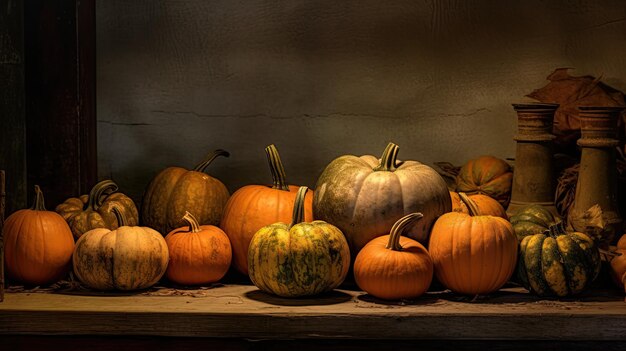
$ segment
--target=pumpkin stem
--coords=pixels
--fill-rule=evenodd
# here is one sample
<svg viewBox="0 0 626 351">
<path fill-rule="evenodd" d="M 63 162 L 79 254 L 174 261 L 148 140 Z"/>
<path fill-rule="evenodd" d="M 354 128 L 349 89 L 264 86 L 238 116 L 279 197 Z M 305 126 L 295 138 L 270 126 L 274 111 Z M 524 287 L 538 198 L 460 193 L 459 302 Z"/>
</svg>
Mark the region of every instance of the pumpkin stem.
<svg viewBox="0 0 626 351">
<path fill-rule="evenodd" d="M 303 186 L 298 189 L 295 200 L 293 210 L 292 221 L 289 227 L 293 227 L 295 225 L 304 221 L 304 214 L 305 196 L 309 187 Z"/>
<path fill-rule="evenodd" d="M 226 151 L 221 149 L 217 149 L 206 157 L 205 160 L 198 164 L 193 170 L 196 171 L 200 172 L 204 172 L 207 167 L 218 157 L 221 156 L 228 157 L 230 156 L 229 152 Z"/>
<path fill-rule="evenodd" d="M 88 197 L 88 201 L 86 205 L 85 209 L 91 208 L 92 210 L 97 211 L 102 204 L 104 200 L 102 198 L 104 194 L 108 195 L 117 191 L 118 187 L 116 183 L 111 180 L 103 180 L 95 185 L 91 190 Z"/>
<path fill-rule="evenodd" d="M 422 213 L 411 213 L 401 218 L 395 222 L 391 229 L 388 243 L 386 248 L 397 251 L 401 251 L 402 247 L 399 242 L 400 240 L 400 236 L 405 233 L 409 226 L 413 225 L 414 222 L 424 217 Z"/>
<path fill-rule="evenodd" d="M 566 230 L 563 222 L 561 221 L 560 221 L 556 223 L 549 226 L 548 231 L 549 231 L 549 235 L 555 238 L 560 235 L 566 234 Z"/>
<path fill-rule="evenodd" d="M 396 170 L 397 166 L 397 157 L 399 149 L 399 146 L 391 142 L 390 142 L 385 149 L 381 157 L 379 165 L 373 170 L 378 171 L 388 171 L 392 172 Z"/>
<path fill-rule="evenodd" d="M 128 221 L 127 220 L 125 215 L 121 207 L 116 204 L 115 204 L 113 205 L 112 206 L 112 211 L 114 214 L 116 218 L 118 223 L 118 227 L 127 226 Z"/>
<path fill-rule="evenodd" d="M 462 192 L 458 192 L 459 196 L 463 204 L 465 204 L 468 209 L 469 215 L 472 216 L 478 216 L 482 215 L 481 211 L 473 200 L 471 200 L 467 194 Z"/>
<path fill-rule="evenodd" d="M 273 143 L 265 148 L 265 150 L 268 160 L 273 180 L 273 188 L 280 190 L 289 191 L 288 185 L 286 181 L 286 176 L 284 168 L 277 149 Z"/>
<path fill-rule="evenodd" d="M 45 201 L 43 193 L 38 185 L 34 185 L 35 191 L 35 198 L 33 204 L 30 209 L 32 210 L 41 211 L 46 211 L 45 205 Z"/>
<path fill-rule="evenodd" d="M 197 233 L 201 231 L 199 224 L 196 218 L 190 212 L 186 211 L 185 215 L 183 216 L 183 220 L 185 220 L 189 225 L 189 232 L 193 233 Z"/>
</svg>

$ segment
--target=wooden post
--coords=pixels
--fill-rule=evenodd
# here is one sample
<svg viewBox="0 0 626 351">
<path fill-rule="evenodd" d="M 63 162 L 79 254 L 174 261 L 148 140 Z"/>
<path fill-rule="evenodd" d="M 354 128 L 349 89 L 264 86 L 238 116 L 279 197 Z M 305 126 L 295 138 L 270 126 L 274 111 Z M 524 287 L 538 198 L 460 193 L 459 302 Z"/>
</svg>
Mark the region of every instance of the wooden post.
<svg viewBox="0 0 626 351">
<path fill-rule="evenodd" d="M 5 282 L 4 275 L 4 243 L 3 241 L 4 237 L 3 230 L 5 210 L 5 199 L 6 195 L 5 190 L 5 174 L 4 170 L 0 170 L 0 302 L 4 301 L 4 286 Z"/>
</svg>

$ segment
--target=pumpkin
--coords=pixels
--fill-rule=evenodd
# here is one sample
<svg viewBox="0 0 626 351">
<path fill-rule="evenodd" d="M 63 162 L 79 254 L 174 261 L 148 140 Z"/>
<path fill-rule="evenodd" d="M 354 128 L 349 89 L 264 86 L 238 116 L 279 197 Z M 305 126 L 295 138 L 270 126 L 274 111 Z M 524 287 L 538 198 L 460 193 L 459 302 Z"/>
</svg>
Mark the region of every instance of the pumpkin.
<svg viewBox="0 0 626 351">
<path fill-rule="evenodd" d="M 169 233 L 165 238 L 168 247 L 170 259 L 166 273 L 166 277 L 171 281 L 178 284 L 189 285 L 209 284 L 220 280 L 227 272 L 230 266 L 232 257 L 230 240 L 220 228 L 210 225 L 200 225 L 191 213 L 187 212 L 183 218 L 190 226 L 177 229 Z"/>
<path fill-rule="evenodd" d="M 601 264 L 599 251 L 592 238 L 583 233 L 575 232 L 566 232 L 562 222 L 550 226 L 549 230 L 545 233 L 526 236 L 520 243 L 518 270 L 518 278 L 526 288 L 540 296 L 556 296 L 563 297 L 581 292 L 595 279 L 599 272 Z"/>
<path fill-rule="evenodd" d="M 248 275 L 248 248 L 253 237 L 258 230 L 265 226 L 278 222 L 289 222 L 296 197 L 298 187 L 287 184 L 285 172 L 277 148 L 273 145 L 269 145 L 265 150 L 273 180 L 273 186 L 259 185 L 247 185 L 237 190 L 228 201 L 220 226 L 230 239 L 233 251 L 233 266 L 243 274 Z M 312 191 L 306 196 L 304 207 L 305 221 L 313 220 L 312 209 L 312 202 L 313 196 Z"/>
<path fill-rule="evenodd" d="M 161 234 L 151 228 L 136 226 L 128 226 L 123 210 L 114 205 L 112 210 L 117 217 L 119 226 L 115 231 L 104 228 L 97 228 L 87 232 L 78 239 L 72 259 L 75 274 L 82 283 L 90 288 L 98 290 L 131 290 L 144 289 L 152 286 L 163 276 L 166 271 L 169 258 L 167 243 Z"/>
<path fill-rule="evenodd" d="M 537 204 L 532 204 L 523 207 L 509 219 L 520 242 L 526 236 L 544 232 L 549 229 L 550 226 L 555 224 L 561 220 L 557 217 L 545 207 Z"/>
<path fill-rule="evenodd" d="M 490 215 L 500 217 L 504 219 L 508 219 L 508 217 L 505 210 L 499 202 L 489 196 L 481 194 L 476 194 L 472 195 L 468 195 L 471 200 L 475 203 L 479 210 L 481 214 L 486 215 Z M 461 212 L 468 214 L 470 213 L 466 205 L 462 202 L 458 193 L 454 192 L 450 192 L 452 203 L 452 211 Z"/>
<path fill-rule="evenodd" d="M 59 214 L 45 209 L 44 196 L 39 186 L 35 185 L 35 198 L 33 206 L 29 209 L 23 209 L 15 212 L 6 219 L 3 230 L 4 250 L 4 263 L 9 276 L 25 284 L 32 285 L 41 285 L 55 282 L 65 276 L 70 267 L 72 255 L 74 248 L 74 240 L 69 226 Z"/>
<path fill-rule="evenodd" d="M 423 218 L 406 231 L 406 235 L 422 243 L 426 243 L 432 225 L 438 216 L 451 210 L 451 201 L 446 183 L 440 175 L 432 168 L 416 161 L 397 161 L 399 147 L 393 143 L 389 143 L 380 160 L 370 155 L 361 156 L 345 155 L 335 159 L 326 167 L 317 182 L 313 205 L 314 217 L 336 225 L 345 235 L 350 245 L 350 249 L 354 259 L 365 244 L 377 237 L 389 232 L 393 224 L 402 217 L 410 213 L 419 212 L 423 214 Z"/>
<path fill-rule="evenodd" d="M 306 187 L 301 187 L 298 191 L 294 205 L 292 219 L 290 224 L 279 222 L 261 228 L 252 238 L 248 252 L 248 264 L 250 280 L 260 289 L 269 293 L 284 297 L 295 297 L 313 295 L 332 290 L 340 285 L 348 273 L 350 261 L 350 253 L 345 237 L 337 227 L 322 221 L 304 222 L 305 202 Z"/>
<path fill-rule="evenodd" d="M 169 167 L 159 173 L 150 183 L 144 195 L 141 210 L 141 217 L 143 225 L 149 226 L 161 233 L 168 233 L 174 229 L 184 226 L 186 222 L 182 219 L 186 211 L 194 213 L 200 224 L 218 225 L 222 215 L 224 207 L 229 197 L 229 192 L 221 181 L 204 173 L 205 169 L 219 156 L 229 157 L 229 153 L 223 150 L 216 150 L 200 163 L 192 171 L 179 167 Z"/>
<path fill-rule="evenodd" d="M 617 244 L 617 248 L 616 253 L 618 256 L 613 257 L 610 262 L 610 269 L 612 278 L 615 283 L 624 290 L 626 283 L 626 235 L 623 235 L 619 240 Z"/>
<path fill-rule="evenodd" d="M 515 270 L 518 242 L 510 223 L 503 218 L 487 215 L 481 215 L 475 203 L 464 193 L 459 193 L 461 199 L 469 209 L 469 214 L 454 212 L 446 213 L 438 219 L 433 228 L 429 244 L 429 251 L 433 260 L 436 278 L 446 287 L 456 293 L 474 295 L 487 294 L 497 290 L 506 283 Z"/>
<path fill-rule="evenodd" d="M 122 193 L 117 193 L 118 187 L 112 180 L 103 180 L 95 185 L 91 190 L 89 195 L 82 195 L 78 198 L 70 198 L 58 205 L 55 209 L 68 223 L 76 240 L 84 233 L 92 229 L 99 228 L 106 228 L 112 230 L 118 227 L 117 220 L 111 209 L 114 204 L 121 208 L 128 220 L 128 225 L 138 225 L 138 211 L 132 199 Z"/>
<path fill-rule="evenodd" d="M 364 246 L 357 256 L 354 265 L 354 275 L 356 283 L 361 289 L 374 296 L 383 299 L 392 300 L 416 298 L 428 290 L 433 277 L 433 262 L 426 248 L 418 242 L 402 235 L 415 221 L 424 217 L 421 213 L 413 213 L 403 217 L 394 224 L 389 235 L 377 237 Z"/>
<path fill-rule="evenodd" d="M 513 174 L 511 166 L 504 160 L 491 156 L 482 156 L 467 162 L 462 166 L 456 179 L 456 191 L 470 194 L 484 194 L 496 199 L 506 209 L 510 200 Z"/>
</svg>

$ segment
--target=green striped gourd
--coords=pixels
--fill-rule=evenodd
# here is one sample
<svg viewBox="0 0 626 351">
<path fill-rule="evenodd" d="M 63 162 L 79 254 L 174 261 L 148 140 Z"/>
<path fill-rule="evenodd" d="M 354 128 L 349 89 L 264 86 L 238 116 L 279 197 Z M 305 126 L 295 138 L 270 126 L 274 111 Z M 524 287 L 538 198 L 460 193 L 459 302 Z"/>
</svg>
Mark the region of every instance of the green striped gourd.
<svg viewBox="0 0 626 351">
<path fill-rule="evenodd" d="M 563 297 L 581 292 L 596 278 L 600 269 L 600 256 L 599 251 L 592 238 L 581 232 L 566 232 L 562 222 L 550 226 L 546 233 L 525 236 L 520 245 L 520 252 L 518 264 L 518 276 L 523 285 L 529 290 L 541 296 L 556 296 Z"/>
<path fill-rule="evenodd" d="M 520 242 L 526 236 L 544 232 L 549 229 L 549 227 L 561 221 L 559 218 L 554 216 L 546 207 L 536 204 L 532 204 L 519 209 L 517 213 L 510 217 L 510 221 L 513 227 L 515 233 Z"/>
<path fill-rule="evenodd" d="M 347 241 L 341 231 L 336 227 L 323 221 L 304 222 L 304 203 L 307 187 L 300 187 L 296 197 L 291 224 L 281 223 L 276 223 L 263 227 L 254 234 L 248 250 L 248 267 L 250 279 L 260 289 L 266 292 L 284 297 L 293 297 L 313 295 L 332 290 L 341 284 L 348 273 L 350 261 L 350 253 Z"/>
</svg>

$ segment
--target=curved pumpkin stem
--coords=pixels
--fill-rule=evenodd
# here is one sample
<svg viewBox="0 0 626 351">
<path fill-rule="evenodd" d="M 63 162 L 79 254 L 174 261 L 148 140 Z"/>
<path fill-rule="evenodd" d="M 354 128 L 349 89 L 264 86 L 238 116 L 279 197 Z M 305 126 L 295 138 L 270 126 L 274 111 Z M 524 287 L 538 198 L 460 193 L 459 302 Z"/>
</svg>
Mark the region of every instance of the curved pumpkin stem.
<svg viewBox="0 0 626 351">
<path fill-rule="evenodd" d="M 183 220 L 185 220 L 189 225 L 189 232 L 193 233 L 197 233 L 201 231 L 200 226 L 196 218 L 190 212 L 186 211 L 185 215 L 183 216 Z"/>
<path fill-rule="evenodd" d="M 118 223 L 118 227 L 127 226 L 128 221 L 127 220 L 125 215 L 123 211 L 118 205 L 114 204 L 112 207 L 112 211 L 114 214 L 116 218 Z"/>
<path fill-rule="evenodd" d="M 293 210 L 292 221 L 289 227 L 291 228 L 295 225 L 304 221 L 304 213 L 305 197 L 309 187 L 303 186 L 298 189 L 295 200 Z"/>
<path fill-rule="evenodd" d="M 478 216 L 482 215 L 481 211 L 480 210 L 474 201 L 469 198 L 465 193 L 461 192 L 459 192 L 459 197 L 463 204 L 465 204 L 468 209 L 469 215 L 472 216 Z"/>
<path fill-rule="evenodd" d="M 230 156 L 229 152 L 226 151 L 221 149 L 217 149 L 206 157 L 205 160 L 198 164 L 193 170 L 196 171 L 200 172 L 204 172 L 207 167 L 219 156 L 228 157 Z"/>
<path fill-rule="evenodd" d="M 396 170 L 397 166 L 397 157 L 399 150 L 399 146 L 391 142 L 390 142 L 385 149 L 381 157 L 379 165 L 373 170 L 378 171 L 388 171 L 392 172 Z"/>
<path fill-rule="evenodd" d="M 411 225 L 416 221 L 424 217 L 422 213 L 411 213 L 401 218 L 396 222 L 394 224 L 391 229 L 390 234 L 389 240 L 386 248 L 397 251 L 401 251 L 402 247 L 399 242 L 400 240 L 400 236 L 404 234 L 410 225 Z"/>
<path fill-rule="evenodd" d="M 35 198 L 33 204 L 30 209 L 32 210 L 41 211 L 46 211 L 45 205 L 45 201 L 43 193 L 38 185 L 34 185 L 35 191 Z"/>
<path fill-rule="evenodd" d="M 273 188 L 275 189 L 289 191 L 288 183 L 286 181 L 286 176 L 284 168 L 277 149 L 273 143 L 265 148 L 265 150 L 268 160 L 273 180 Z"/>
<path fill-rule="evenodd" d="M 88 201 L 86 205 L 85 209 L 92 208 L 95 212 L 101 206 L 104 201 L 102 198 L 104 194 L 110 194 L 115 192 L 119 189 L 116 183 L 111 180 L 103 180 L 95 185 L 91 190 L 88 197 Z"/>
<path fill-rule="evenodd" d="M 548 229 L 549 235 L 555 238 L 560 235 L 566 234 L 566 230 L 563 222 L 561 221 L 560 221 L 556 223 L 551 225 L 550 225 Z"/>
</svg>

